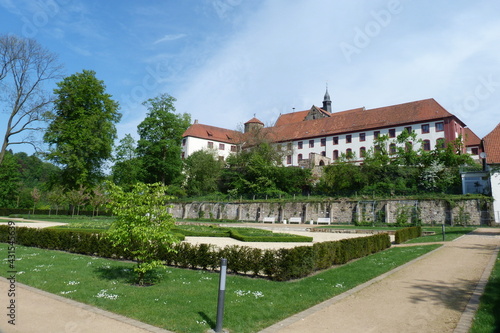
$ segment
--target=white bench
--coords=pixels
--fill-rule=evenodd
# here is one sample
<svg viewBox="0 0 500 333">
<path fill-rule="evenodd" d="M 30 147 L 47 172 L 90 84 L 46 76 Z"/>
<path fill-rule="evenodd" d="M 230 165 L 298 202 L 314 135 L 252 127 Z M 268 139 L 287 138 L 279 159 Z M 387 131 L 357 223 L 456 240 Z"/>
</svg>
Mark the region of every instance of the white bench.
<svg viewBox="0 0 500 333">
<path fill-rule="evenodd" d="M 269 222 L 274 224 L 275 222 L 275 217 L 264 217 L 263 219 L 263 223 Z"/>
<path fill-rule="evenodd" d="M 299 223 L 299 225 L 302 221 L 302 218 L 300 217 L 291 217 L 289 220 L 290 225 L 292 223 Z"/>
<path fill-rule="evenodd" d="M 317 224 L 326 224 L 330 225 L 331 221 L 330 222 L 330 218 L 318 218 L 317 220 Z"/>
</svg>

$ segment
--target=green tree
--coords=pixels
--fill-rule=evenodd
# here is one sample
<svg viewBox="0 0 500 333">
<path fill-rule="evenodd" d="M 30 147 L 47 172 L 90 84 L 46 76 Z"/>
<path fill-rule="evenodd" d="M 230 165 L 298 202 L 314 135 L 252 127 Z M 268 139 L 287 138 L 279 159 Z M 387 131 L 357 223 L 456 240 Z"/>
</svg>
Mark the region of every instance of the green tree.
<svg viewBox="0 0 500 333">
<path fill-rule="evenodd" d="M 120 187 L 112 183 L 107 183 L 110 196 L 109 207 L 117 218 L 110 227 L 107 236 L 115 247 L 120 247 L 132 254 L 137 263 L 134 269 L 136 276 L 136 283 L 144 285 L 147 273 L 160 266 L 164 266 L 162 261 L 158 259 L 160 251 L 172 249 L 168 246 L 177 241 L 171 230 L 175 222 L 174 218 L 167 211 L 166 203 L 171 197 L 165 195 L 167 188 L 160 183 L 150 184 L 136 183 L 130 192 L 126 192 Z"/>
<path fill-rule="evenodd" d="M 142 179 L 142 160 L 137 156 L 136 147 L 136 143 L 134 139 L 130 134 L 126 134 L 124 138 L 121 139 L 115 150 L 115 162 L 112 168 L 112 178 L 114 183 L 127 189 Z"/>
<path fill-rule="evenodd" d="M 187 180 L 186 181 L 187 194 L 191 196 L 196 196 L 213 193 L 218 191 L 218 188 L 224 163 L 215 156 L 213 151 L 202 150 L 192 153 L 185 161 L 185 172 Z"/>
<path fill-rule="evenodd" d="M 159 182 L 165 185 L 180 184 L 183 163 L 181 157 L 181 149 L 182 135 L 189 126 L 191 122 L 189 114 L 176 114 L 174 104 L 175 98 L 167 94 L 162 94 L 154 98 L 149 99 L 142 104 L 147 107 L 148 111 L 146 118 L 138 125 L 138 132 L 140 137 L 137 149 L 138 153 L 142 160 L 144 168 L 146 172 L 144 179 L 147 183 L 152 183 Z"/>
<path fill-rule="evenodd" d="M 49 159 L 62 166 L 61 179 L 62 185 L 66 185 L 69 189 L 74 189 L 80 186 L 92 186 L 98 183 L 103 177 L 102 168 L 106 160 L 110 158 L 116 133 L 115 123 L 119 121 L 121 117 L 118 104 L 105 92 L 106 88 L 103 81 L 96 79 L 94 71 L 83 70 L 82 73 L 73 74 L 57 84 L 58 88 L 54 90 L 57 97 L 55 104 L 55 112 L 52 116 L 52 120 L 44 137 L 45 142 L 49 144 L 50 153 L 48 155 Z"/>
<path fill-rule="evenodd" d="M 223 170 L 223 182 L 226 186 L 222 189 L 226 192 L 239 195 L 257 195 L 261 197 L 269 196 L 274 197 L 288 193 L 298 193 L 305 189 L 311 181 L 311 172 L 296 168 L 284 168 L 282 165 L 283 158 L 288 152 L 268 143 L 264 141 L 233 155 L 227 158 L 227 168 Z"/>
<path fill-rule="evenodd" d="M 19 166 L 14 157 L 11 151 L 7 151 L 4 157 L 4 160 L 0 168 L 0 207 L 7 208 L 16 207 L 16 204 L 19 193 L 18 194 L 20 177 L 19 170 Z"/>
<path fill-rule="evenodd" d="M 43 88 L 43 84 L 59 78 L 62 67 L 58 64 L 56 56 L 45 49 L 34 40 L 21 38 L 8 33 L 8 35 L 0 35 L 0 100 L 4 102 L 0 104 L 1 111 L 9 115 L 5 124 L 5 133 L 0 151 L 0 165 L 2 165 L 8 146 L 16 144 L 29 144 L 37 148 L 35 132 L 41 129 L 47 113 L 54 98 Z"/>
</svg>

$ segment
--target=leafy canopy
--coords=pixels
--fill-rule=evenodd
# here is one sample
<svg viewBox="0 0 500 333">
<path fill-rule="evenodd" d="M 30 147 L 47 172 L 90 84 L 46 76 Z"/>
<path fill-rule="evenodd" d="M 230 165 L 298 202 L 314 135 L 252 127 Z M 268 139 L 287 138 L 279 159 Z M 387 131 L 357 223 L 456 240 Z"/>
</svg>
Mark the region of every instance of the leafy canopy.
<svg viewBox="0 0 500 333">
<path fill-rule="evenodd" d="M 111 95 L 106 93 L 103 81 L 96 79 L 94 71 L 85 70 L 81 73 L 77 73 L 65 78 L 54 91 L 57 96 L 51 122 L 43 140 L 50 145 L 48 158 L 62 166 L 62 172 L 61 183 L 69 188 L 77 188 L 81 186 L 91 186 L 99 182 L 103 178 L 102 167 L 107 159 L 111 157 L 113 143 L 116 137 L 116 130 L 115 125 L 121 118 L 118 103 L 111 99 Z"/>
<path fill-rule="evenodd" d="M 166 195 L 167 188 L 160 183 L 150 184 L 138 183 L 133 186 L 130 192 L 126 192 L 120 187 L 108 181 L 107 188 L 110 199 L 108 206 L 117 217 L 109 229 L 107 236 L 115 247 L 121 247 L 132 254 L 138 263 L 134 269 L 138 283 L 142 285 L 145 281 L 146 274 L 159 266 L 163 266 L 163 262 L 157 259 L 160 251 L 169 250 L 168 245 L 177 241 L 171 230 L 176 220 L 168 213 L 166 203 L 172 198 Z"/>
<path fill-rule="evenodd" d="M 143 163 L 146 174 L 144 180 L 149 183 L 160 182 L 165 185 L 180 183 L 182 170 L 181 148 L 182 136 L 191 123 L 190 117 L 187 113 L 181 114 L 176 114 L 174 104 L 175 98 L 167 94 L 162 94 L 154 98 L 149 99 L 142 104 L 147 107 L 148 111 L 146 118 L 139 124 L 138 131 L 140 138 L 138 142 L 137 152 Z"/>
</svg>

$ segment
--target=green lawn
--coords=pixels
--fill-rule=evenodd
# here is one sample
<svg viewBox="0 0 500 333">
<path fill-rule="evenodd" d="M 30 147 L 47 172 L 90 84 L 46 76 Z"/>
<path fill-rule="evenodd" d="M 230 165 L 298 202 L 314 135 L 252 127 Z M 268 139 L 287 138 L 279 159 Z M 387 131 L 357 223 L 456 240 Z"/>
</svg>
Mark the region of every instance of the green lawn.
<svg viewBox="0 0 500 333">
<path fill-rule="evenodd" d="M 18 281 L 40 289 L 114 312 L 160 327 L 178 332 L 203 332 L 215 326 L 218 288 L 218 273 L 172 268 L 157 271 L 162 276 L 156 285 L 145 287 L 131 286 L 133 263 L 130 263 L 47 250 L 17 246 L 16 251 L 16 268 Z M 438 247 L 438 245 L 421 245 L 413 247 L 394 248 L 363 258 L 345 265 L 324 271 L 316 275 L 296 281 L 288 282 L 277 282 L 261 279 L 230 275 L 227 279 L 224 327 L 234 332 L 256 332 L 276 322 L 354 287 L 413 259 Z M 7 261 L 3 259 L 0 269 L 1 276 L 6 276 Z M 0 257 L 7 258 L 6 244 L 0 244 Z"/>
<path fill-rule="evenodd" d="M 443 241 L 442 227 L 423 227 L 422 230 L 425 231 L 434 231 L 435 235 L 424 236 L 407 241 L 406 244 L 418 243 L 439 242 Z M 449 227 L 445 227 L 445 241 L 451 241 L 455 239 L 471 232 L 477 228 L 473 227 L 451 227 L 447 226 Z"/>
<path fill-rule="evenodd" d="M 495 265 L 490 276 L 484 292 L 480 299 L 480 303 L 478 311 L 476 313 L 470 333 L 479 333 L 500 332 L 500 252 L 496 260 Z"/>
</svg>

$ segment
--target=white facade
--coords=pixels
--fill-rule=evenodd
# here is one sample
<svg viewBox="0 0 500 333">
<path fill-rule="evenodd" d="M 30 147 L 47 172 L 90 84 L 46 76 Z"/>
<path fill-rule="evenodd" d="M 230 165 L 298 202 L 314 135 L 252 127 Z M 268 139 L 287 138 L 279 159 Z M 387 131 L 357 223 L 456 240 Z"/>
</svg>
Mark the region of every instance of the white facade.
<svg viewBox="0 0 500 333">
<path fill-rule="evenodd" d="M 418 141 L 422 140 L 423 143 L 428 143 L 427 150 L 432 150 L 441 139 L 445 140 L 444 121 L 431 121 L 402 126 L 354 132 L 336 135 L 306 139 L 296 140 L 292 142 L 292 152 L 291 157 L 286 157 L 284 161 L 284 165 L 289 166 L 299 166 L 299 159 L 309 159 L 310 153 L 323 154 L 334 161 L 343 154 L 347 154 L 349 148 L 354 155 L 356 160 L 362 160 L 362 148 L 367 152 L 376 144 L 374 142 L 376 135 L 389 135 L 389 144 L 396 140 L 396 137 L 401 134 L 404 130 L 415 132 L 417 136 L 414 145 L 414 149 L 418 150 L 422 147 Z M 459 137 L 461 128 L 457 128 L 455 137 Z M 282 143 L 283 147 L 288 143 Z M 391 147 L 387 147 L 389 152 Z"/>
<path fill-rule="evenodd" d="M 498 171 L 492 171 L 490 180 L 491 184 L 492 196 L 494 200 L 493 203 L 494 218 L 496 223 L 500 223 L 500 171 L 496 170 Z"/>
<path fill-rule="evenodd" d="M 182 143 L 182 154 L 183 158 L 187 157 L 197 151 L 202 150 L 208 150 L 212 151 L 220 158 L 225 160 L 230 154 L 237 151 L 237 146 L 234 144 L 214 140 L 210 140 L 194 137 L 188 136 L 190 137 L 184 137 Z"/>
</svg>

